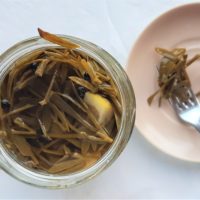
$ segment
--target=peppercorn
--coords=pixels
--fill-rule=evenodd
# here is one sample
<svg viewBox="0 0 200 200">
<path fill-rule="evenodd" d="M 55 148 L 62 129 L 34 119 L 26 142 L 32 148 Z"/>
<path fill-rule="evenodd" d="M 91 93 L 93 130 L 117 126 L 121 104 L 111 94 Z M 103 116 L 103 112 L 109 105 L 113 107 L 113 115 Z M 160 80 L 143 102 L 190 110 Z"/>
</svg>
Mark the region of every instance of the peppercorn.
<svg viewBox="0 0 200 200">
<path fill-rule="evenodd" d="M 38 139 L 32 138 L 28 138 L 26 139 L 28 143 L 34 147 L 41 147 L 41 146 Z"/>
<path fill-rule="evenodd" d="M 10 108 L 10 104 L 8 100 L 6 99 L 2 99 L 1 104 L 2 109 L 6 112 L 8 112 Z"/>
<path fill-rule="evenodd" d="M 34 72 L 37 70 L 38 64 L 37 62 L 32 62 L 34 63 L 29 64 L 29 68 Z"/>
<path fill-rule="evenodd" d="M 81 86 L 78 86 L 77 89 L 77 91 L 80 97 L 83 98 L 84 98 L 86 91 L 87 91 L 85 87 Z"/>
<path fill-rule="evenodd" d="M 85 73 L 83 78 L 85 78 L 83 79 L 90 82 L 91 80 L 90 76 L 88 75 L 90 74 Z"/>
</svg>

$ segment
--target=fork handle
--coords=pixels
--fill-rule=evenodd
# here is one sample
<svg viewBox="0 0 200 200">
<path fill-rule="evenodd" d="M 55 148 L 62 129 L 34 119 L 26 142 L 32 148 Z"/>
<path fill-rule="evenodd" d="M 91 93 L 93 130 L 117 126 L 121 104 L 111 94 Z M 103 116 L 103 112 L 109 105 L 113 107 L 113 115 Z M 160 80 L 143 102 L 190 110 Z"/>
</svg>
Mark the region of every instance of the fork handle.
<svg viewBox="0 0 200 200">
<path fill-rule="evenodd" d="M 200 134 L 200 124 L 196 125 L 195 124 L 195 128 Z"/>
</svg>

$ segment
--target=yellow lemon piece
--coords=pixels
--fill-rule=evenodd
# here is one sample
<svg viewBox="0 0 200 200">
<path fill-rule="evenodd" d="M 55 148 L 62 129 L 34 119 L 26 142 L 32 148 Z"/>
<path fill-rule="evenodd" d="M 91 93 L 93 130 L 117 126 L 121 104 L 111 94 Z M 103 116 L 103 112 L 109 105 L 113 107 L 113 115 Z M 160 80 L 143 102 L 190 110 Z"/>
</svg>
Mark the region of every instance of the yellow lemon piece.
<svg viewBox="0 0 200 200">
<path fill-rule="evenodd" d="M 91 93 L 92 92 L 87 92 L 85 95 L 84 99 L 85 103 L 89 106 L 91 110 L 96 117 L 98 121 L 101 125 L 106 125 L 111 119 L 113 115 L 113 108 L 111 103 L 105 98 L 100 95 Z"/>
</svg>

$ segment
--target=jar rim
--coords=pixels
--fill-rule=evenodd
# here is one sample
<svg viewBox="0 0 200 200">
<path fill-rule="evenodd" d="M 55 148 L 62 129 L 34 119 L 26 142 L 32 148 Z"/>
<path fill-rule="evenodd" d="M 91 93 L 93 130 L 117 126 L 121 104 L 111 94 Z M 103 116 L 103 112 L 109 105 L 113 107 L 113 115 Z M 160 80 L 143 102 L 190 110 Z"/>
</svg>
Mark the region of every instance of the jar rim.
<svg viewBox="0 0 200 200">
<path fill-rule="evenodd" d="M 3 147 L 0 143 L 0 164 L 5 171 L 20 180 L 37 186 L 56 188 L 67 187 L 81 182 L 95 176 L 110 165 L 119 155 L 122 151 L 130 138 L 135 121 L 135 97 L 133 89 L 131 83 L 122 67 L 108 52 L 96 45 L 92 43 L 82 39 L 72 36 L 62 35 L 58 35 L 64 38 L 68 39 L 77 44 L 84 50 L 96 57 L 102 62 L 104 62 L 104 67 L 107 67 L 107 69 L 117 85 L 121 96 L 122 102 L 122 120 L 120 128 L 115 138 L 113 143 L 98 161 L 91 166 L 86 169 L 72 173 L 64 175 L 58 175 L 44 174 L 33 171 L 24 167 L 15 161 L 12 157 L 8 156 L 5 149 Z M 36 37 L 32 37 L 17 43 L 0 55 L 0 60 L 1 68 L 9 65 L 8 64 L 7 60 L 19 55 L 23 56 L 26 51 L 30 52 L 31 48 L 35 50 L 44 47 L 52 47 L 59 46 L 42 39 L 37 36 Z M 44 181 L 42 184 L 37 184 L 36 179 Z M 5 74 L 5 69 L 0 69 L 0 77 L 3 71 Z M 12 169 L 7 167 L 8 163 L 11 166 L 15 165 Z M 59 183 L 54 181 L 64 181 Z M 15 174 L 20 172 L 22 174 Z M 131 105 L 127 105 L 128 102 Z M 16 60 L 20 58 L 18 57 Z M 30 178 L 27 180 L 26 178 Z"/>
</svg>

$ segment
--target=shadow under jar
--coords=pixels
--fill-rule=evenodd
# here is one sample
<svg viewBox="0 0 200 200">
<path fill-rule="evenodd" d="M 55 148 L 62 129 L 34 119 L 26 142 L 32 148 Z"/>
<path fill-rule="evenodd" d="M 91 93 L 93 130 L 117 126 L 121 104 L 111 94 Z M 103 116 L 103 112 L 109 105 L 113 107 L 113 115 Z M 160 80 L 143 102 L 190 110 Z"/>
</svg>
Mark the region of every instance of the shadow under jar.
<svg viewBox="0 0 200 200">
<path fill-rule="evenodd" d="M 4 141 L 2 138 L 0 145 L 0 167 L 12 176 L 19 180 L 35 186 L 55 189 L 68 187 L 82 183 L 94 177 L 102 171 L 112 164 L 112 163 L 120 154 L 126 145 L 131 135 L 135 120 L 135 99 L 132 86 L 125 72 L 118 62 L 109 54 L 104 50 L 97 46 L 87 41 L 69 36 L 61 35 L 59 36 L 70 41 L 80 46 L 77 51 L 95 60 L 108 74 L 112 79 L 118 90 L 120 97 L 122 109 L 120 125 L 112 143 L 108 147 L 103 154 L 99 157 L 97 161 L 86 167 L 70 173 L 49 173 L 44 170 L 38 169 L 25 165 L 15 154 L 15 152 L 10 151 L 6 146 Z M 39 37 L 34 37 L 18 43 L 9 49 L 0 56 L 0 84 L 2 84 L 6 76 L 16 62 L 37 50 L 54 49 L 61 48 L 57 45 L 49 42 Z"/>
</svg>

